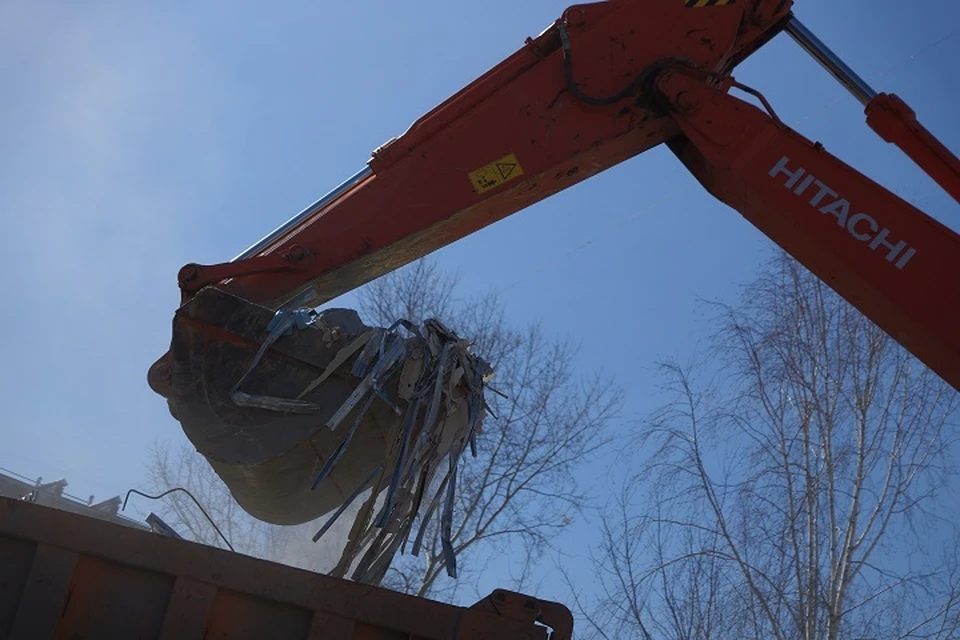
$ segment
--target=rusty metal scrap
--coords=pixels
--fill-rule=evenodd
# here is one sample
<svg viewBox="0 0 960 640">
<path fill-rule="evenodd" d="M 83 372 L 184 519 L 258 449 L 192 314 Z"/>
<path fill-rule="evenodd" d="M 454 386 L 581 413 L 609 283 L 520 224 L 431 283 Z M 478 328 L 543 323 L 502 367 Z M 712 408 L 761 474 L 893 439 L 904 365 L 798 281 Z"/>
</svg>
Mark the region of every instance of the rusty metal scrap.
<svg viewBox="0 0 960 640">
<path fill-rule="evenodd" d="M 420 521 L 420 539 L 438 505 L 442 499 L 441 538 L 448 575 L 456 577 L 456 559 L 451 541 L 451 529 L 456 482 L 457 461 L 481 424 L 483 416 L 483 387 L 494 373 L 488 364 L 470 351 L 469 344 L 436 320 L 427 320 L 420 328 L 403 321 L 380 336 L 377 359 L 371 364 L 365 363 L 353 373 L 360 373 L 367 365 L 373 368 L 357 391 L 368 388 L 371 397 L 387 385 L 395 386 L 397 396 L 407 402 L 394 446 L 388 455 L 388 464 L 375 481 L 375 487 L 361 509 L 334 575 L 343 576 L 352 567 L 351 580 L 368 583 L 379 583 L 397 552 L 403 548 L 416 521 Z M 430 499 L 423 499 L 445 466 L 447 471 Z M 400 326 L 412 334 L 405 339 L 399 331 Z M 379 512 L 373 518 L 374 506 L 379 500 Z"/>
</svg>

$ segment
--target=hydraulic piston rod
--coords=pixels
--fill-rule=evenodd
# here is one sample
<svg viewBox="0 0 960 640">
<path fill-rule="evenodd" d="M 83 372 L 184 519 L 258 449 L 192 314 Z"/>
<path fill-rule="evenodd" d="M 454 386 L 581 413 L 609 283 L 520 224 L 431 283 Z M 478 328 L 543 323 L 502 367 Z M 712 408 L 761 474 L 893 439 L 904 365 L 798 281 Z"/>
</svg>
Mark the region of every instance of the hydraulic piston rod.
<svg viewBox="0 0 960 640">
<path fill-rule="evenodd" d="M 815 59 L 865 106 L 878 94 L 869 85 L 795 17 L 791 17 L 787 24 L 785 31 L 806 51 Z"/>
<path fill-rule="evenodd" d="M 252 246 L 232 260 L 237 261 L 252 258 L 289 233 L 302 223 L 353 187 L 374 173 L 369 166 L 366 166 L 298 214 L 284 223 Z"/>
<path fill-rule="evenodd" d="M 917 120 L 915 112 L 901 99 L 894 94 L 878 93 L 858 75 L 796 18 L 791 16 L 785 28 L 786 32 L 864 105 L 868 125 L 886 141 L 896 145 L 956 200 L 960 203 L 960 160 Z"/>
</svg>

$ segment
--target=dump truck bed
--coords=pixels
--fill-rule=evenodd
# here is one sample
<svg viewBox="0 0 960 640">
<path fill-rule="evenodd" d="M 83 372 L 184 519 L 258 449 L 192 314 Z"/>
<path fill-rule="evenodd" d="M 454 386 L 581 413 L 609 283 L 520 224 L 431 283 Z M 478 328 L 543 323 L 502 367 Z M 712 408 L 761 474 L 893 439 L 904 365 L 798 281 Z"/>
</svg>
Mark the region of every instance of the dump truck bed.
<svg viewBox="0 0 960 640">
<path fill-rule="evenodd" d="M 538 617 L 553 626 L 555 639 L 570 638 L 572 623 L 567 610 L 559 605 L 500 590 L 472 607 L 463 608 L 325 576 L 231 552 L 4 497 L 0 502 L 0 638 L 240 638 L 360 640 L 469 640 L 482 638 L 540 640 L 549 637 L 547 628 L 535 622 Z"/>
</svg>

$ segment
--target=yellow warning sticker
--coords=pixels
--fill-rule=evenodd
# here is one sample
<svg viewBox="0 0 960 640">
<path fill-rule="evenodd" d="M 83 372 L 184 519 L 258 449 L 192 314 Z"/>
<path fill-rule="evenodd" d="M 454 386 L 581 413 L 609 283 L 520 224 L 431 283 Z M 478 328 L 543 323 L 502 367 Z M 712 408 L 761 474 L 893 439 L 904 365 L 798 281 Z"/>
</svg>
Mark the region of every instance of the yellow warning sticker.
<svg viewBox="0 0 960 640">
<path fill-rule="evenodd" d="M 483 193 L 509 181 L 524 175 L 518 160 L 514 154 L 510 154 L 471 172 L 468 176 L 475 190 L 479 194 Z"/>
<path fill-rule="evenodd" d="M 734 4 L 736 0 L 686 0 L 686 8 L 695 8 L 730 5 L 728 4 Z"/>
</svg>

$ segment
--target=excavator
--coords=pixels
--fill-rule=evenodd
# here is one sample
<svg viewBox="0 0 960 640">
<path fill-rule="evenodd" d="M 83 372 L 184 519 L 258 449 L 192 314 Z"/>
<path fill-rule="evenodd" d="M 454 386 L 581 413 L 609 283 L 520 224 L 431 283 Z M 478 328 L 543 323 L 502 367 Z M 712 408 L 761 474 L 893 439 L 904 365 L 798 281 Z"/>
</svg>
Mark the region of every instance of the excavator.
<svg viewBox="0 0 960 640">
<path fill-rule="evenodd" d="M 387 496 L 366 520 L 390 530 L 390 509 L 404 511 L 392 533 L 406 540 L 412 515 L 439 512 L 447 528 L 457 456 L 472 445 L 485 408 L 479 395 L 493 372 L 438 320 L 422 328 L 400 319 L 394 328 L 368 328 L 349 309 L 318 310 L 328 301 L 664 143 L 708 192 L 737 212 L 956 389 L 960 390 L 960 242 L 958 234 L 785 125 L 762 93 L 735 80 L 733 70 L 777 35 L 785 32 L 863 104 L 868 127 L 900 149 L 947 192 L 960 202 L 960 163 L 897 95 L 876 92 L 794 16 L 792 0 L 609 0 L 571 6 L 543 32 L 373 152 L 364 168 L 226 264 L 186 264 L 177 275 L 182 301 L 173 318 L 171 348 L 149 369 L 148 382 L 247 512 L 277 525 L 302 523 L 337 510 L 368 488 Z M 448 488 L 431 503 L 424 491 L 440 482 Z M 378 535 L 360 527 L 352 535 Z"/>
</svg>

